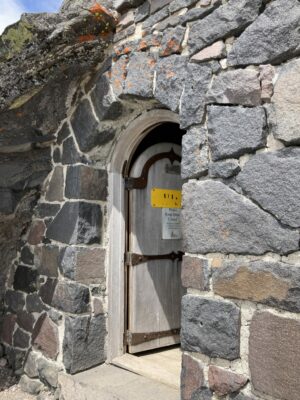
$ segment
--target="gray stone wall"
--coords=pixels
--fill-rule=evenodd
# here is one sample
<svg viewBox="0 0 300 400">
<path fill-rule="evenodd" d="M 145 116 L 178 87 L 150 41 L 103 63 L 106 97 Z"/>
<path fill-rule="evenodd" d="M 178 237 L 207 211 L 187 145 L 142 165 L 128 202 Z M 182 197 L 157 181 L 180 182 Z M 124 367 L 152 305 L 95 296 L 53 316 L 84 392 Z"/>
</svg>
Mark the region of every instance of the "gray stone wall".
<svg viewBox="0 0 300 400">
<path fill-rule="evenodd" d="M 12 207 L 13 189 L 27 185 L 29 194 L 24 201 L 24 209 L 39 191 L 39 197 L 29 229 L 31 214 L 11 234 L 21 243 L 10 252 L 11 276 L 6 286 L 4 326 L 2 337 L 10 363 L 21 373 L 26 372 L 25 385 L 39 379 L 52 388 L 56 387 L 58 370 L 74 373 L 105 361 L 107 306 L 107 250 L 110 239 L 107 235 L 108 215 L 107 168 L 115 143 L 128 125 L 139 115 L 150 109 L 166 108 L 178 113 L 181 127 L 186 130 L 182 145 L 182 176 L 186 181 L 183 190 L 183 223 L 185 254 L 181 281 L 188 291 L 182 302 L 182 381 L 181 396 L 183 400 L 210 399 L 250 400 L 263 399 L 297 400 L 299 391 L 298 373 L 299 369 L 297 335 L 299 320 L 300 253 L 299 248 L 299 186 L 300 100 L 298 91 L 300 71 L 299 42 L 300 6 L 298 0 L 198 0 L 175 0 L 170 1 L 115 1 L 115 6 L 121 13 L 109 57 L 67 94 L 76 93 L 72 103 L 67 95 L 68 109 L 52 132 L 51 154 L 46 150 L 19 156 L 9 155 L 10 162 L 20 163 L 14 168 L 28 170 L 28 176 L 19 180 L 14 172 L 8 180 L 12 186 L 3 186 L 3 198 Z"/>
</svg>

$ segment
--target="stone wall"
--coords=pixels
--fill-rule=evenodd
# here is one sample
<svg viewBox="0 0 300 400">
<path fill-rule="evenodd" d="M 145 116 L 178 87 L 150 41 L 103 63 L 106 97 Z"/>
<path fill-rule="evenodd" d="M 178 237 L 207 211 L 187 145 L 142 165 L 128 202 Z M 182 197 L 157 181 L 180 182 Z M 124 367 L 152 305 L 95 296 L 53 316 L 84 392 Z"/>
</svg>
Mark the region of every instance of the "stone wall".
<svg viewBox="0 0 300 400">
<path fill-rule="evenodd" d="M 5 321 L 2 338 L 11 365 L 21 373 L 25 362 L 23 383 L 39 390 L 37 377 L 52 388 L 56 387 L 58 370 L 74 373 L 105 361 L 107 340 L 107 275 L 109 238 L 107 233 L 109 194 L 107 168 L 116 142 L 122 133 L 137 116 L 151 109 L 166 108 L 178 114 L 181 128 L 187 131 L 183 138 L 182 178 L 186 180 L 183 190 L 183 223 L 185 254 L 181 279 L 188 292 L 182 303 L 182 400 L 226 398 L 232 400 L 278 399 L 294 400 L 298 398 L 299 348 L 297 344 L 300 302 L 299 210 L 300 98 L 296 89 L 300 82 L 299 38 L 300 5 L 298 0 L 200 0 L 128 1 L 115 0 L 114 5 L 121 14 L 112 46 L 96 69 L 84 75 L 66 91 L 67 111 L 49 134 L 54 136 L 49 148 L 5 156 L 19 172 L 22 168 L 29 174 L 24 178 L 12 173 L 10 187 L 0 183 L 3 199 L 11 199 L 14 188 L 28 188 L 26 196 L 9 218 L 19 222 L 20 227 L 3 234 L 6 241 L 12 234 L 18 243 L 18 251 L 14 248 L 8 258 L 13 264 L 5 296 Z M 25 212 L 39 193 L 39 198 L 30 227 L 31 214 Z M 19 206 L 26 217 L 18 218 Z"/>
</svg>

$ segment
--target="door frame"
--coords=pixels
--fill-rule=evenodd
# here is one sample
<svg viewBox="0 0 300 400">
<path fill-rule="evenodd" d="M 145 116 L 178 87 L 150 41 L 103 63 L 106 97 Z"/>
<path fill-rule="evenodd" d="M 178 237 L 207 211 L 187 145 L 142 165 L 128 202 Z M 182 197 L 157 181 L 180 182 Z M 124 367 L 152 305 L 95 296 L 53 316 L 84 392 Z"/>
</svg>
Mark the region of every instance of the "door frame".
<svg viewBox="0 0 300 400">
<path fill-rule="evenodd" d="M 168 110 L 163 110 L 159 109 L 145 112 L 134 120 L 122 133 L 114 149 L 110 163 L 108 167 L 109 174 L 108 181 L 108 213 L 109 217 L 108 224 L 108 237 L 109 241 L 108 252 L 108 331 L 107 354 L 107 362 L 110 363 L 114 359 L 122 355 L 126 352 L 126 348 L 123 342 L 123 336 L 125 329 L 124 317 L 125 313 L 125 292 L 124 269 L 125 235 L 126 224 L 125 219 L 125 195 L 123 174 L 124 162 L 130 161 L 140 142 L 158 125 L 169 122 L 179 123 L 179 119 L 178 115 Z"/>
</svg>

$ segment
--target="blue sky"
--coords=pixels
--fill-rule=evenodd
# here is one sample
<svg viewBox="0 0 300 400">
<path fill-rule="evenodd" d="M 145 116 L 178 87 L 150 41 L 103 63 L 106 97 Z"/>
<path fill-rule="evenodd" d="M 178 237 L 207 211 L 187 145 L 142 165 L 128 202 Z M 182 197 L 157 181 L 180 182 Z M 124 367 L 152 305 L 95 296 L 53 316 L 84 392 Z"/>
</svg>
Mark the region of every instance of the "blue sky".
<svg viewBox="0 0 300 400">
<path fill-rule="evenodd" d="M 63 0 L 0 0 L 0 34 L 2 33 L 5 27 L 19 20 L 21 14 L 25 12 L 57 12 Z"/>
</svg>

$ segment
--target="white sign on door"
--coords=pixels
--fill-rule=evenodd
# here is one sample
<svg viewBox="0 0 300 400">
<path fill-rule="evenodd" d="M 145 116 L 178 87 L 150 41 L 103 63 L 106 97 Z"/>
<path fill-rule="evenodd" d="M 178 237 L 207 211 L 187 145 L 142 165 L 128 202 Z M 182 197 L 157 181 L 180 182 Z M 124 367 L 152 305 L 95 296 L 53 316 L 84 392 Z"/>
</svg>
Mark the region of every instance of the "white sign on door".
<svg viewBox="0 0 300 400">
<path fill-rule="evenodd" d="M 181 220 L 181 210 L 177 208 L 163 208 L 162 211 L 162 239 L 182 239 Z"/>
</svg>

